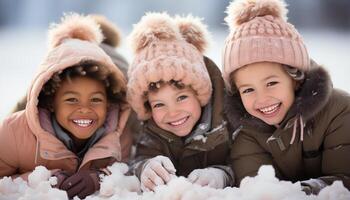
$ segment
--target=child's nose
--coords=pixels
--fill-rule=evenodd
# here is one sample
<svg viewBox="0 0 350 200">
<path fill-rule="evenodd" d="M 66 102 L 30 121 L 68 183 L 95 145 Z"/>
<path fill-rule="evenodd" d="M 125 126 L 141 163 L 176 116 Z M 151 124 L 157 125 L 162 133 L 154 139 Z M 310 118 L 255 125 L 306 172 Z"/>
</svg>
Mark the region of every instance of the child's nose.
<svg viewBox="0 0 350 200">
<path fill-rule="evenodd" d="M 85 106 L 81 106 L 78 110 L 78 112 L 83 113 L 83 114 L 91 112 L 91 109 L 89 107 Z"/>
<path fill-rule="evenodd" d="M 266 92 L 257 92 L 256 95 L 256 104 L 261 105 L 263 105 L 267 102 L 268 98 L 267 98 L 268 96 Z"/>
<path fill-rule="evenodd" d="M 170 117 L 178 115 L 179 111 L 179 109 L 175 107 L 171 108 L 169 108 L 168 112 L 168 116 L 170 116 Z"/>
</svg>

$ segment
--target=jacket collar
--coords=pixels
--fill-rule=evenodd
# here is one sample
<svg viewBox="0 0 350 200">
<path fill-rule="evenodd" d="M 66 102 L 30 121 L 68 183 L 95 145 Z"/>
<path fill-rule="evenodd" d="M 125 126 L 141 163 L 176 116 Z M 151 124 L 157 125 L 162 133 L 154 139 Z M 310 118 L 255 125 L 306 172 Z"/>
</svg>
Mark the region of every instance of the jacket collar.
<svg viewBox="0 0 350 200">
<path fill-rule="evenodd" d="M 304 81 L 296 93 L 294 102 L 281 124 L 282 127 L 289 125 L 289 121 L 298 115 L 302 117 L 305 122 L 309 120 L 318 113 L 319 113 L 328 101 L 331 93 L 332 87 L 332 83 L 329 75 L 327 71 L 323 68 L 315 63 L 312 63 L 311 70 L 306 73 L 306 76 Z M 261 120 L 249 114 L 245 109 L 241 101 L 239 93 L 236 93 L 230 96 L 226 95 L 224 103 L 225 112 L 228 119 L 229 123 L 234 130 L 242 126 L 248 126 L 253 127 L 262 131 L 263 132 L 269 132 L 275 129 L 274 127 L 268 125 Z"/>
</svg>

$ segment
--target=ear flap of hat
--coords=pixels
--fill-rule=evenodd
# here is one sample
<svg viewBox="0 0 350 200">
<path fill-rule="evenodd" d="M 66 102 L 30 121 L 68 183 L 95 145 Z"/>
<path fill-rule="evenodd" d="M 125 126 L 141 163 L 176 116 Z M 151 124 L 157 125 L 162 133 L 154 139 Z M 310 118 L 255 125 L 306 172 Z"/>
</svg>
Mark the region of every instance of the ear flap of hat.
<svg viewBox="0 0 350 200">
<path fill-rule="evenodd" d="M 193 45 L 202 53 L 203 53 L 209 44 L 209 33 L 207 30 L 206 26 L 202 23 L 200 18 L 194 17 L 191 15 L 189 15 L 185 17 L 175 16 L 175 21 L 179 28 L 180 32 L 184 38 L 187 42 L 192 44 Z"/>
<path fill-rule="evenodd" d="M 118 47 L 120 43 L 121 37 L 121 35 L 119 30 L 117 26 L 110 21 L 105 17 L 101 15 L 94 14 L 90 16 L 99 24 L 100 28 L 101 29 L 104 36 L 102 43 L 104 43 L 114 47 Z"/>
<path fill-rule="evenodd" d="M 281 18 L 287 20 L 286 16 L 288 11 L 286 8 L 286 3 L 282 0 L 236 0 L 231 2 L 226 11 L 228 15 L 225 19 L 226 22 L 229 26 L 231 30 L 237 26 L 253 19 L 256 17 L 262 16 L 271 15 L 277 18 Z"/>
<path fill-rule="evenodd" d="M 66 39 L 78 39 L 96 43 L 100 43 L 103 38 L 101 31 L 97 23 L 93 20 L 91 16 L 83 16 L 75 13 L 64 15 L 64 16 L 59 24 L 55 24 L 51 25 L 49 32 L 49 37 L 48 44 L 49 48 L 53 48 L 58 46 Z"/>
<path fill-rule="evenodd" d="M 131 45 L 136 53 L 151 43 L 151 42 L 163 40 L 176 40 L 181 39 L 178 28 L 173 21 L 173 20 L 168 14 L 164 13 L 146 13 L 146 15 L 142 17 L 138 24 L 134 25 L 134 29 L 130 36 Z"/>
</svg>

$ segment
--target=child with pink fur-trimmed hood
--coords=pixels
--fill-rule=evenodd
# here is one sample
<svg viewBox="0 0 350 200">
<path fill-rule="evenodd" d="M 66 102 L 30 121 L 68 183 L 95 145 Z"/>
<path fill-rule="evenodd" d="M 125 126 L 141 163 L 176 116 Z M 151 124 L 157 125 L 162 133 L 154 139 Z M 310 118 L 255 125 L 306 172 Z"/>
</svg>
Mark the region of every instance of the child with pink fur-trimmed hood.
<svg viewBox="0 0 350 200">
<path fill-rule="evenodd" d="M 126 89 L 126 79 L 118 67 L 114 65 L 111 59 L 99 46 L 104 37 L 98 25 L 90 15 L 85 17 L 76 14 L 72 14 L 64 17 L 61 23 L 52 27 L 49 32 L 49 51 L 31 85 L 27 94 L 27 104 L 25 110 L 14 113 L 4 120 L 0 126 L 0 177 L 9 176 L 13 178 L 20 177 L 27 179 L 28 174 L 34 170 L 36 166 L 42 165 L 51 171 L 53 176 L 57 177 L 57 183 L 55 187 L 66 191 L 70 199 L 76 196 L 82 199 L 100 189 L 100 174 L 108 174 L 107 166 L 121 159 L 120 137 L 130 112 L 125 99 Z"/>
<path fill-rule="evenodd" d="M 184 176 L 194 183 L 215 188 L 222 188 L 233 184 L 233 175 L 231 170 L 225 162 L 229 155 L 230 140 L 223 114 L 223 107 L 224 83 L 219 69 L 211 60 L 203 55 L 208 42 L 206 28 L 199 19 L 191 16 L 173 18 L 165 13 L 147 13 L 135 27 L 130 37 L 135 53 L 135 57 L 128 71 L 128 83 L 127 100 L 140 119 L 144 121 L 143 129 L 136 147 L 135 159 L 132 163 L 132 170 L 141 179 L 141 189 L 145 191 L 153 190 L 156 186 L 166 184 L 173 175 Z"/>
</svg>

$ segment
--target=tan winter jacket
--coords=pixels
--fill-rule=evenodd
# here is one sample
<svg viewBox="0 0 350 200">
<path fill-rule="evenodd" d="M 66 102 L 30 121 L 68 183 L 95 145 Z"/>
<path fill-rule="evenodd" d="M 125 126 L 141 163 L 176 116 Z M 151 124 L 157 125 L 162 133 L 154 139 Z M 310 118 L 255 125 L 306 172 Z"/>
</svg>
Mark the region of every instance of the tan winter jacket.
<svg viewBox="0 0 350 200">
<path fill-rule="evenodd" d="M 223 116 L 223 108 L 224 84 L 221 75 L 221 73 L 215 64 L 206 57 L 204 60 L 212 81 L 213 88 L 212 103 L 213 108 L 211 120 L 211 129 L 206 134 L 203 139 L 193 139 L 186 144 L 184 138 L 177 136 L 158 127 L 152 119 L 145 122 L 143 129 L 136 147 L 136 155 L 131 167 L 134 172 L 139 178 L 144 164 L 149 159 L 161 155 L 170 158 L 176 169 L 176 174 L 179 176 L 187 176 L 195 169 L 199 169 L 209 167 L 211 166 L 220 168 L 226 172 L 228 180 L 227 185 L 233 185 L 233 174 L 227 162 L 229 155 L 231 142 L 229 136 L 226 126 L 226 121 Z"/>
<path fill-rule="evenodd" d="M 225 100 L 225 107 L 230 125 L 236 130 L 233 136 L 234 138 L 231 155 L 237 186 L 245 176 L 255 176 L 258 170 L 261 165 L 272 165 L 276 171 L 276 176 L 280 179 L 295 182 L 300 180 L 302 185 L 310 187 L 312 193 L 316 194 L 324 187 L 331 184 L 337 180 L 342 181 L 345 186 L 350 190 L 350 164 L 349 160 L 350 150 L 350 96 L 346 93 L 332 88 L 331 81 L 327 72 L 321 67 L 314 64 L 313 68 L 310 72 L 306 73 L 306 78 L 300 89 L 296 93 L 295 101 L 287 115 L 278 128 L 268 125 L 258 119 L 253 117 L 246 112 L 240 100 L 239 94 L 228 96 Z M 293 128 L 295 128 L 295 140 L 292 139 L 293 133 Z"/>
<path fill-rule="evenodd" d="M 60 140 L 56 138 L 54 134 L 43 127 L 46 122 L 42 112 L 37 107 L 39 94 L 46 81 L 49 80 L 54 73 L 61 71 L 68 67 L 87 61 L 94 62 L 98 65 L 102 65 L 108 68 L 116 79 L 121 81 L 121 88 L 125 93 L 125 79 L 121 72 L 113 63 L 111 59 L 97 44 L 75 39 L 71 39 L 50 51 L 45 60 L 41 65 L 39 71 L 33 80 L 27 94 L 27 104 L 25 110 L 13 114 L 1 122 L 0 127 L 0 178 L 4 176 L 22 176 L 24 179 L 37 166 L 42 165 L 51 170 L 61 169 L 69 171 L 76 171 L 85 168 L 103 168 L 115 161 L 121 161 L 121 145 L 119 139 L 128 117 L 130 110 L 127 105 L 119 105 L 118 109 L 110 112 L 107 120 L 110 125 L 106 129 L 106 134 L 86 152 L 84 158 L 80 161 L 76 155 L 67 149 L 65 145 Z"/>
</svg>

